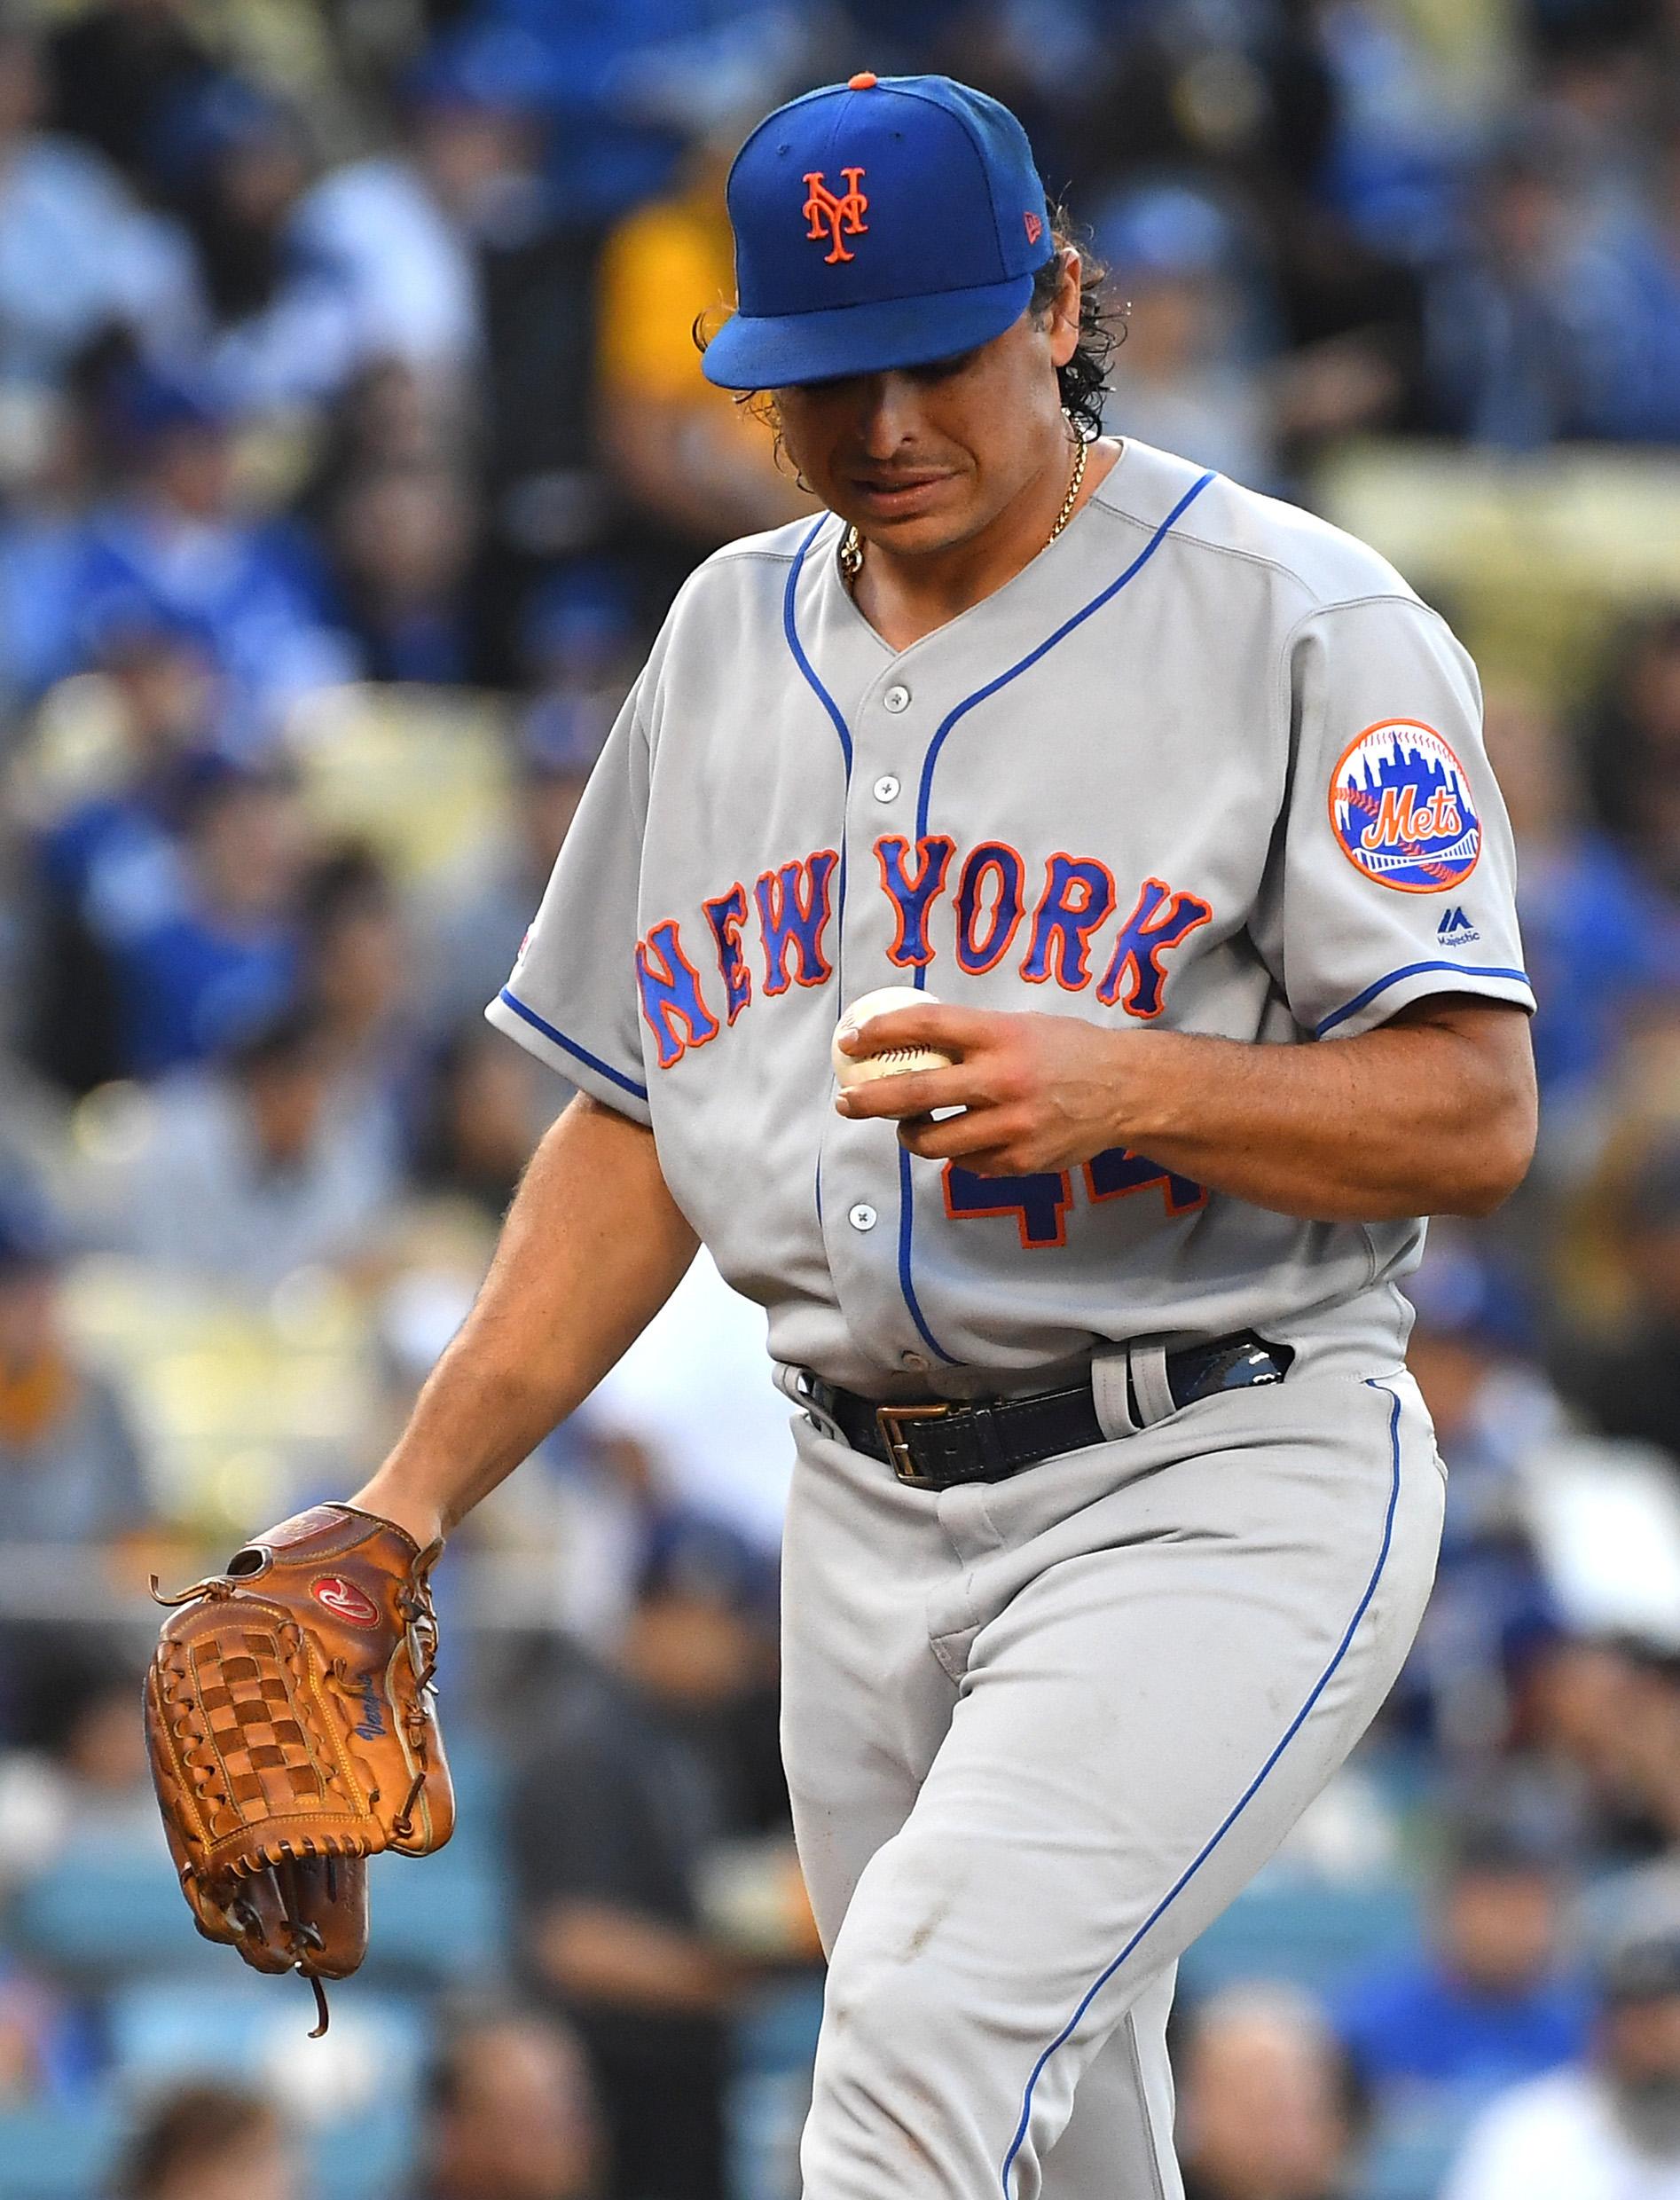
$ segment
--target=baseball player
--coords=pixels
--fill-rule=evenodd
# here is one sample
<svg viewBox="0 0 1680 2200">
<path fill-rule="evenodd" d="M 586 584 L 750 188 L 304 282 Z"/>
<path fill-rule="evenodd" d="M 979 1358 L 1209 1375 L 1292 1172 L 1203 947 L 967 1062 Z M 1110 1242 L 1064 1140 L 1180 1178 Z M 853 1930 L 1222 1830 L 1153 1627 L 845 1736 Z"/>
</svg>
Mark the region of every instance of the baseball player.
<svg viewBox="0 0 1680 2200">
<path fill-rule="evenodd" d="M 946 78 L 862 75 L 793 101 L 751 134 L 731 171 L 739 307 L 704 353 L 713 382 L 772 396 L 784 448 L 827 513 L 719 551 L 685 585 L 617 723 L 493 1021 L 581 1088 L 532 1159 L 481 1297 L 390 1458 L 354 1501 L 432 1544 L 578 1403 L 671 1292 L 702 1240 L 734 1286 L 762 1304 L 798 1451 L 785 1557 L 785 1748 L 800 1849 L 832 1969 L 803 2158 L 809 2200 L 1168 2200 L 1178 2194 L 1165 2031 L 1177 1957 L 1270 1854 L 1372 1718 L 1411 1643 L 1433 1575 L 1443 1485 L 1429 1420 L 1402 1360 L 1425 1214 L 1488 1212 L 1522 1176 L 1535 1122 L 1509 829 L 1482 750 L 1475 671 L 1445 625 L 1373 551 L 1315 519 L 1142 444 L 1096 436 L 1090 303 L 1013 116 Z M 837 1087 L 829 1051 L 848 1004 L 890 984 L 925 997 L 843 1033 L 849 1064 L 901 1050 L 928 1065 Z"/>
</svg>

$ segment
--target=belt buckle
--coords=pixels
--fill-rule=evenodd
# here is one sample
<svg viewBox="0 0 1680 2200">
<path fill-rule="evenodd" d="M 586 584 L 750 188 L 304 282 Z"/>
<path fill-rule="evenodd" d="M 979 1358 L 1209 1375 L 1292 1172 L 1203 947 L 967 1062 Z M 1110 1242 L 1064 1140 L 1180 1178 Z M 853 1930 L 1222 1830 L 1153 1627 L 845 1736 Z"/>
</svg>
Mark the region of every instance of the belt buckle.
<svg viewBox="0 0 1680 2200">
<path fill-rule="evenodd" d="M 899 1424 L 906 1422 L 940 1418 L 948 1416 L 954 1410 L 948 1402 L 938 1402 L 927 1404 L 895 1407 L 885 1404 L 876 1407 L 875 1415 L 878 1431 L 897 1479 L 908 1487 L 936 1489 L 943 1484 L 916 1472 L 908 1441 Z"/>
</svg>

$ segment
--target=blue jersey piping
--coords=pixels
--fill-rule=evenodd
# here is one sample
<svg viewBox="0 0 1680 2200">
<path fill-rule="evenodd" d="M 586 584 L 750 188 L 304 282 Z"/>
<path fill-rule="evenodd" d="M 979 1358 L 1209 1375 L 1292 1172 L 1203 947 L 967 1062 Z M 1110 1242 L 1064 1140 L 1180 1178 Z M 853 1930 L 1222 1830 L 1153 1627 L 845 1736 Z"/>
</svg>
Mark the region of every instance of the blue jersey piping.
<svg viewBox="0 0 1680 2200">
<path fill-rule="evenodd" d="M 940 749 L 950 732 L 964 715 L 1034 664 L 1122 590 L 1153 556 L 1181 515 L 1215 476 L 1212 470 L 1204 472 L 1162 521 L 1137 556 L 1123 572 L 1037 646 L 991 681 L 972 693 L 951 711 L 933 735 L 923 764 L 918 798 L 916 835 L 918 840 L 926 834 L 933 773 Z M 918 969 L 915 982 L 922 984 L 923 973 Z"/>
<path fill-rule="evenodd" d="M 616 1069 L 567 1036 L 517 998 L 507 987 L 503 987 L 499 999 L 547 1040 L 616 1085 L 646 1103 L 648 1098 L 648 1088 Z"/>
<path fill-rule="evenodd" d="M 1527 974 L 1520 969 L 1468 965 L 1441 960 L 1427 960 L 1409 964 L 1391 971 L 1373 983 L 1316 1025 L 1315 1036 L 1321 1038 L 1362 1010 L 1388 988 L 1414 975 L 1433 971 L 1449 971 L 1463 977 L 1476 977 L 1519 982 L 1532 988 Z"/>
</svg>

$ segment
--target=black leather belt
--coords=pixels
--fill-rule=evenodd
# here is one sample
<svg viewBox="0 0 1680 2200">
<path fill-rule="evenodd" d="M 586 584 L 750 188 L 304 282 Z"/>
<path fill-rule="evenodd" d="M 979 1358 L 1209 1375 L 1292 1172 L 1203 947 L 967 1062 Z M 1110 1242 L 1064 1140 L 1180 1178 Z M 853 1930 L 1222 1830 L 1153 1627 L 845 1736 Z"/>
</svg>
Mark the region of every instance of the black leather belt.
<svg viewBox="0 0 1680 2200">
<path fill-rule="evenodd" d="M 1099 1421 L 1089 1379 L 1077 1385 L 1009 1400 L 883 1405 L 820 1380 L 809 1382 L 805 1394 L 812 1406 L 838 1426 L 849 1446 L 891 1466 L 900 1482 L 933 1491 L 968 1482 L 1002 1481 L 1049 1457 L 1109 1441 Z M 1247 1331 L 1166 1354 L 1166 1378 L 1175 1410 L 1224 1390 L 1283 1382 L 1293 1356 L 1292 1350 Z"/>
</svg>

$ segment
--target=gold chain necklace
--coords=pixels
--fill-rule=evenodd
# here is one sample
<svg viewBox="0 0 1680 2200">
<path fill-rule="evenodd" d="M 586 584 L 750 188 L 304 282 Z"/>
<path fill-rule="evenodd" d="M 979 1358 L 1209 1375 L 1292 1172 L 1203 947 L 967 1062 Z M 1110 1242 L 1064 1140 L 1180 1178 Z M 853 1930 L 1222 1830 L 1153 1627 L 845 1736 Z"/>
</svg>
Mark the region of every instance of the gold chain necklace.
<svg viewBox="0 0 1680 2200">
<path fill-rule="evenodd" d="M 1078 499 L 1085 474 L 1089 445 L 1082 437 L 1079 443 L 1069 486 L 1059 513 L 1044 546 L 1048 548 L 1063 532 L 1069 521 Z M 855 524 L 848 524 L 836 554 L 841 572 L 847 585 L 852 585 L 860 572 L 864 559 L 863 538 Z"/>
</svg>

